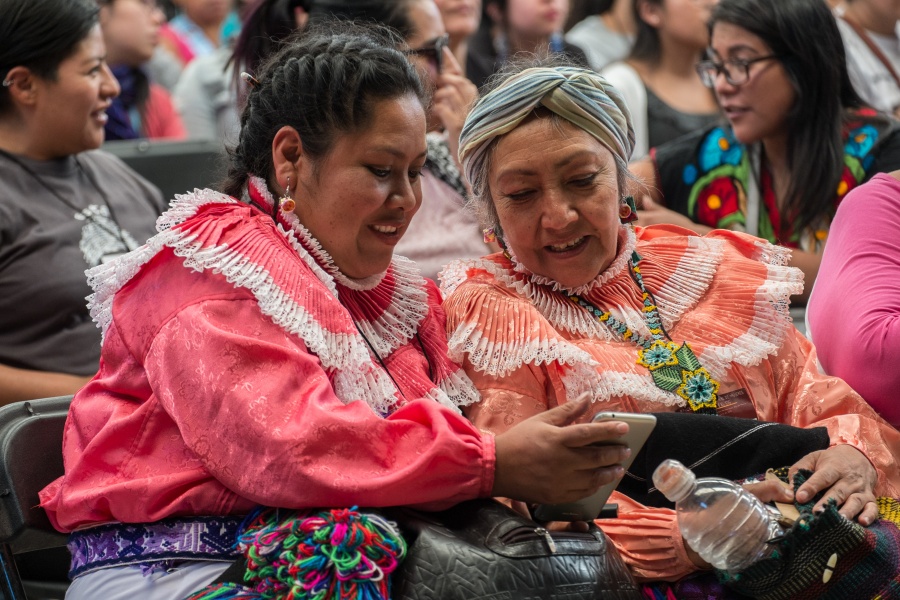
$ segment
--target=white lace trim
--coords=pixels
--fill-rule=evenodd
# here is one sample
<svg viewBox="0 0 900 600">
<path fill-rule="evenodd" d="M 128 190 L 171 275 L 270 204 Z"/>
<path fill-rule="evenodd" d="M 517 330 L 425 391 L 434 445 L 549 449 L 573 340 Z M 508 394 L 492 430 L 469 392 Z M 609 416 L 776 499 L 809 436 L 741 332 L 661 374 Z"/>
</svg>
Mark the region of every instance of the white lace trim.
<svg viewBox="0 0 900 600">
<path fill-rule="evenodd" d="M 461 408 L 480 402 L 480 394 L 463 370 L 459 369 L 439 382 L 438 386 L 432 389 L 424 396 L 459 414 L 463 414 Z"/>
<path fill-rule="evenodd" d="M 425 281 L 419 274 L 418 266 L 412 261 L 399 255 L 392 260 L 395 282 L 390 302 L 381 317 L 375 321 L 362 320 L 356 323 L 379 354 L 386 355 L 408 342 L 416 333 L 429 311 Z"/>
<path fill-rule="evenodd" d="M 170 208 L 163 213 L 156 221 L 156 228 L 158 232 L 162 232 L 180 224 L 196 214 L 203 205 L 215 203 L 238 203 L 234 198 L 211 189 L 201 189 L 197 188 L 192 192 L 177 195 L 169 204 Z"/>
<path fill-rule="evenodd" d="M 358 334 L 346 334 L 330 332 L 276 284 L 268 271 L 225 245 L 203 248 L 194 235 L 170 230 L 196 213 L 202 205 L 217 202 L 236 203 L 234 199 L 209 190 L 202 190 L 197 193 L 177 196 L 170 209 L 157 221 L 160 232 L 141 247 L 109 263 L 90 269 L 87 273 L 89 283 L 95 292 L 88 297 L 89 310 L 104 335 L 112 321 L 112 305 L 115 294 L 148 262 L 165 247 L 170 247 L 177 256 L 184 258 L 184 265 L 197 271 L 211 270 L 224 275 L 230 284 L 249 290 L 257 300 L 260 310 L 286 331 L 298 336 L 312 353 L 318 356 L 324 368 L 335 370 L 335 393 L 345 402 L 362 399 L 379 414 L 386 415 L 396 407 L 398 391 L 386 373 L 376 367 L 362 337 Z M 384 325 L 370 324 L 373 337 L 384 349 L 393 342 L 385 332 L 408 331 L 409 323 L 416 322 L 407 340 L 427 313 L 427 295 L 423 288 L 417 296 L 410 287 L 411 261 L 403 260 L 399 270 L 395 294 L 405 294 L 408 302 L 420 301 L 410 320 L 393 311 L 383 314 L 391 320 Z M 278 227 L 308 265 L 305 255 L 315 262 L 290 232 Z M 454 389 L 454 382 L 448 382 L 449 389 Z"/>
<path fill-rule="evenodd" d="M 627 265 L 636 246 L 636 237 L 632 228 L 622 225 L 619 231 L 619 242 L 620 248 L 616 257 L 605 270 L 592 280 L 580 286 L 573 288 L 567 288 L 549 277 L 531 273 L 525 266 L 513 260 L 515 266 L 513 271 L 527 275 L 534 284 L 550 288 L 552 291 L 570 295 L 584 295 L 604 285 L 620 274 Z"/>
<path fill-rule="evenodd" d="M 726 376 L 727 367 L 733 363 L 748 367 L 756 366 L 767 356 L 777 353 L 783 342 L 788 330 L 792 327 L 792 319 L 789 312 L 790 296 L 801 293 L 803 289 L 803 274 L 797 269 L 779 264 L 782 256 L 791 252 L 785 248 L 784 252 L 770 253 L 775 262 L 768 264 L 766 281 L 757 289 L 754 302 L 754 317 L 747 331 L 727 345 L 706 347 L 698 357 L 714 378 L 720 379 Z M 784 327 L 773 328 L 772 324 L 781 321 Z"/>
<path fill-rule="evenodd" d="M 587 392 L 594 403 L 601 402 L 617 397 L 629 397 L 637 401 L 652 402 L 668 406 L 681 407 L 686 406 L 686 402 L 675 394 L 661 389 L 654 384 L 652 376 L 614 371 L 597 372 L 596 367 L 586 363 L 578 363 L 566 369 L 561 377 L 567 399 L 575 399 Z"/>
<path fill-rule="evenodd" d="M 112 321 L 112 304 L 114 295 L 136 275 L 142 266 L 148 262 L 164 247 L 179 244 L 183 246 L 192 243 L 194 238 L 185 238 L 179 234 L 172 235 L 171 228 L 180 224 L 197 213 L 203 205 L 215 203 L 237 203 L 232 197 L 209 189 L 196 189 L 191 193 L 177 195 L 169 204 L 170 208 L 157 218 L 156 225 L 158 234 L 152 237 L 143 245 L 127 253 L 108 263 L 99 265 L 85 271 L 88 284 L 94 292 L 86 297 L 88 308 L 91 316 L 101 331 L 101 343 Z"/>
<path fill-rule="evenodd" d="M 471 267 L 486 271 L 500 284 L 527 298 L 535 307 L 555 328 L 597 339 L 609 341 L 617 338 L 611 332 L 583 309 L 569 300 L 559 290 L 559 284 L 547 285 L 540 283 L 533 274 L 529 280 L 525 280 L 493 261 L 485 259 L 450 262 L 440 274 L 441 287 L 445 296 L 451 294 L 467 277 L 467 272 Z M 696 305 L 708 288 L 722 259 L 724 240 L 709 240 L 699 237 L 690 237 L 688 250 L 663 287 L 655 293 L 662 322 L 667 329 L 672 328 L 682 315 Z M 622 251 L 611 266 L 594 281 L 579 289 L 592 290 L 601 287 L 626 268 L 634 248 L 634 234 L 629 229 Z M 637 333 L 650 335 L 642 311 L 629 307 L 605 307 Z M 572 293 L 582 293 L 571 289 Z"/>
<path fill-rule="evenodd" d="M 459 363 L 466 356 L 475 369 L 493 376 L 504 376 L 527 364 L 539 365 L 554 361 L 570 367 L 565 373 L 573 398 L 588 390 L 596 400 L 623 395 L 669 405 L 685 406 L 684 401 L 676 395 L 657 388 L 649 375 L 604 371 L 598 376 L 596 369 L 599 365 L 587 353 L 564 341 L 545 338 L 510 344 L 492 341 L 478 329 L 479 323 L 461 324 L 449 339 L 451 357 Z M 777 352 L 782 343 L 791 320 L 788 309 L 790 296 L 802 292 L 802 273 L 786 265 L 790 257 L 790 250 L 763 242 L 757 245 L 759 252 L 755 258 L 768 265 L 766 279 L 754 294 L 754 317 L 748 331 L 724 345 L 706 347 L 698 357 L 714 378 L 725 378 L 732 363 L 749 368 L 758 365 L 764 358 Z M 525 297 L 554 327 L 595 339 L 610 341 L 617 338 L 604 326 L 582 309 L 555 292 L 514 275 L 509 270 L 489 259 L 451 262 L 441 274 L 442 289 L 447 296 L 467 279 L 467 271 L 472 268 L 486 271 L 499 283 Z M 671 328 L 689 310 L 696 306 L 710 285 L 724 254 L 725 240 L 691 237 L 689 248 L 666 284 L 655 294 L 664 326 Z M 628 306 L 609 309 L 637 333 L 650 334 L 641 311 Z M 772 326 L 783 320 L 785 327 Z"/>
<path fill-rule="evenodd" d="M 449 337 L 448 344 L 450 358 L 460 364 L 466 357 L 476 370 L 492 376 L 503 377 L 511 373 L 525 364 L 533 364 L 537 366 L 554 362 L 564 365 L 571 365 L 582 363 L 599 366 L 589 353 L 564 340 L 521 340 L 511 345 L 495 343 L 478 331 L 476 324 L 463 324 Z"/>
<path fill-rule="evenodd" d="M 691 235 L 688 239 L 688 247 L 678 264 L 664 285 L 654 293 L 663 326 L 667 329 L 672 329 L 685 313 L 695 307 L 709 288 L 722 261 L 726 241 L 719 239 L 710 239 Z"/>
<path fill-rule="evenodd" d="M 404 257 L 394 255 L 392 263 L 395 284 L 391 299 L 380 318 L 374 322 L 358 321 L 357 325 L 379 355 L 388 355 L 411 339 L 428 313 L 426 283 L 415 264 Z M 292 230 L 288 231 L 279 224 L 278 229 L 284 235 L 300 257 L 313 271 L 317 277 L 335 297 L 340 298 L 335 282 L 355 291 L 366 291 L 376 288 L 383 280 L 387 271 L 362 279 L 352 279 L 343 274 L 320 243 L 300 221 L 295 214 L 281 212 L 280 217 L 286 221 Z M 253 176 L 249 181 L 271 206 L 275 201 L 263 179 Z"/>
<path fill-rule="evenodd" d="M 479 402 L 481 398 L 480 393 L 474 384 L 465 372 L 460 368 L 442 379 L 439 383 L 438 389 L 448 400 L 455 407 L 465 407 Z"/>
</svg>

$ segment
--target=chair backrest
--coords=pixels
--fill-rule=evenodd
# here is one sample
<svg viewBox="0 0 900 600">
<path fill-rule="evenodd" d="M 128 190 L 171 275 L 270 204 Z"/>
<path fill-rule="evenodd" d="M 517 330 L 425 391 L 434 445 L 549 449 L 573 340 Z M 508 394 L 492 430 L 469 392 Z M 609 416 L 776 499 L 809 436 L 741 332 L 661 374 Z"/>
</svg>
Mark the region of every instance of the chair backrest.
<svg viewBox="0 0 900 600">
<path fill-rule="evenodd" d="M 117 140 L 103 144 L 102 149 L 119 157 L 131 168 L 160 188 L 166 201 L 173 199 L 176 194 L 184 194 L 197 188 L 212 187 L 222 180 L 227 171 L 227 156 L 224 144 L 220 141 L 203 140 L 169 141 L 141 139 L 137 140 Z"/>
<path fill-rule="evenodd" d="M 0 543 L 10 544 L 14 554 L 64 545 L 67 537 L 53 529 L 45 512 L 39 505 L 38 491 L 63 474 L 62 445 L 63 431 L 72 395 L 16 403 L 0 407 Z"/>
</svg>

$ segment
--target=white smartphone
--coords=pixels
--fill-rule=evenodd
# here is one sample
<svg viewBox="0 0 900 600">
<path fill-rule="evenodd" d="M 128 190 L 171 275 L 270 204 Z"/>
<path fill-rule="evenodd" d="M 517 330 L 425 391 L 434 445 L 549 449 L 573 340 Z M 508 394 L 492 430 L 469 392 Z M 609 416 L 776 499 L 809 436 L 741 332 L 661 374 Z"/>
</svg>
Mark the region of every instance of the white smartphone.
<svg viewBox="0 0 900 600">
<path fill-rule="evenodd" d="M 560 504 L 543 504 L 536 506 L 533 512 L 535 520 L 544 522 L 553 521 L 590 521 L 598 517 L 609 497 L 617 486 L 621 477 L 599 488 L 594 494 L 576 502 Z M 629 432 L 614 442 L 604 443 L 600 445 L 624 445 L 631 449 L 631 455 L 619 464 L 627 470 L 649 437 L 656 423 L 656 418 L 652 415 L 632 413 L 600 412 L 593 416 L 592 422 L 620 421 L 629 424 Z"/>
</svg>

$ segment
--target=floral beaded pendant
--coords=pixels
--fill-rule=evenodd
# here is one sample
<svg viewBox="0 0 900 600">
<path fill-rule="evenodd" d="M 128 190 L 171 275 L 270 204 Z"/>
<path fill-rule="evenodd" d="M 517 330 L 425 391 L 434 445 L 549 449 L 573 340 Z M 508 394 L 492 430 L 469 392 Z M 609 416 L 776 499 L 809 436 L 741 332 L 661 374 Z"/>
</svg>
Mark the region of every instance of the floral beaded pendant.
<svg viewBox="0 0 900 600">
<path fill-rule="evenodd" d="M 679 347 L 673 342 L 657 340 L 648 348 L 643 348 L 638 351 L 637 363 L 649 369 L 655 385 L 664 390 L 675 393 L 686 401 L 693 412 L 712 412 L 716 411 L 719 384 L 700 363 L 690 346 L 685 342 Z"/>
<path fill-rule="evenodd" d="M 626 324 L 577 295 L 570 295 L 569 299 L 580 306 L 624 340 L 632 342 L 639 346 L 637 364 L 644 366 L 650 371 L 654 384 L 661 389 L 674 393 L 686 401 L 692 411 L 702 413 L 717 414 L 719 384 L 701 364 L 686 341 L 680 347 L 669 339 L 663 327 L 655 301 L 651 293 L 645 288 L 638 263 L 642 258 L 635 252 L 629 265 L 634 279 L 642 292 L 643 306 L 642 313 L 651 335 L 649 339 L 634 332 Z"/>
</svg>

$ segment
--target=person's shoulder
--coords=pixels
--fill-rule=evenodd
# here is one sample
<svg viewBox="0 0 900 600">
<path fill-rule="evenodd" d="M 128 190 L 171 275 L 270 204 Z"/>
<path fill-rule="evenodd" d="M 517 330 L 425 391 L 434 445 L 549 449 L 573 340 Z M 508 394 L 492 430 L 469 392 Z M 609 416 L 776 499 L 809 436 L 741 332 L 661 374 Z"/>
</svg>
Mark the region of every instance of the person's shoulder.
<svg viewBox="0 0 900 600">
<path fill-rule="evenodd" d="M 626 101 L 629 108 L 632 112 L 632 117 L 635 117 L 635 112 L 638 108 L 636 98 L 641 97 L 646 98 L 646 89 L 642 80 L 636 69 L 626 61 L 617 61 L 604 66 L 598 73 L 603 77 L 626 97 Z M 646 104 L 645 98 L 642 104 Z"/>
<path fill-rule="evenodd" d="M 138 181 L 151 186 L 153 185 L 125 163 L 122 159 L 115 155 L 100 148 L 101 149 L 89 150 L 78 154 L 78 158 L 83 164 L 96 170 L 100 170 L 110 177 L 119 178 L 132 181 Z"/>
<path fill-rule="evenodd" d="M 511 297 L 518 297 L 525 285 L 524 276 L 516 272 L 513 263 L 502 253 L 496 253 L 481 258 L 454 260 L 447 264 L 439 274 L 440 288 L 446 303 L 448 299 L 466 295 L 495 295 Z"/>
<path fill-rule="evenodd" d="M 580 45 L 586 45 L 599 41 L 598 36 L 608 32 L 608 31 L 599 15 L 589 15 L 574 25 L 565 35 L 566 39 Z"/>
</svg>

